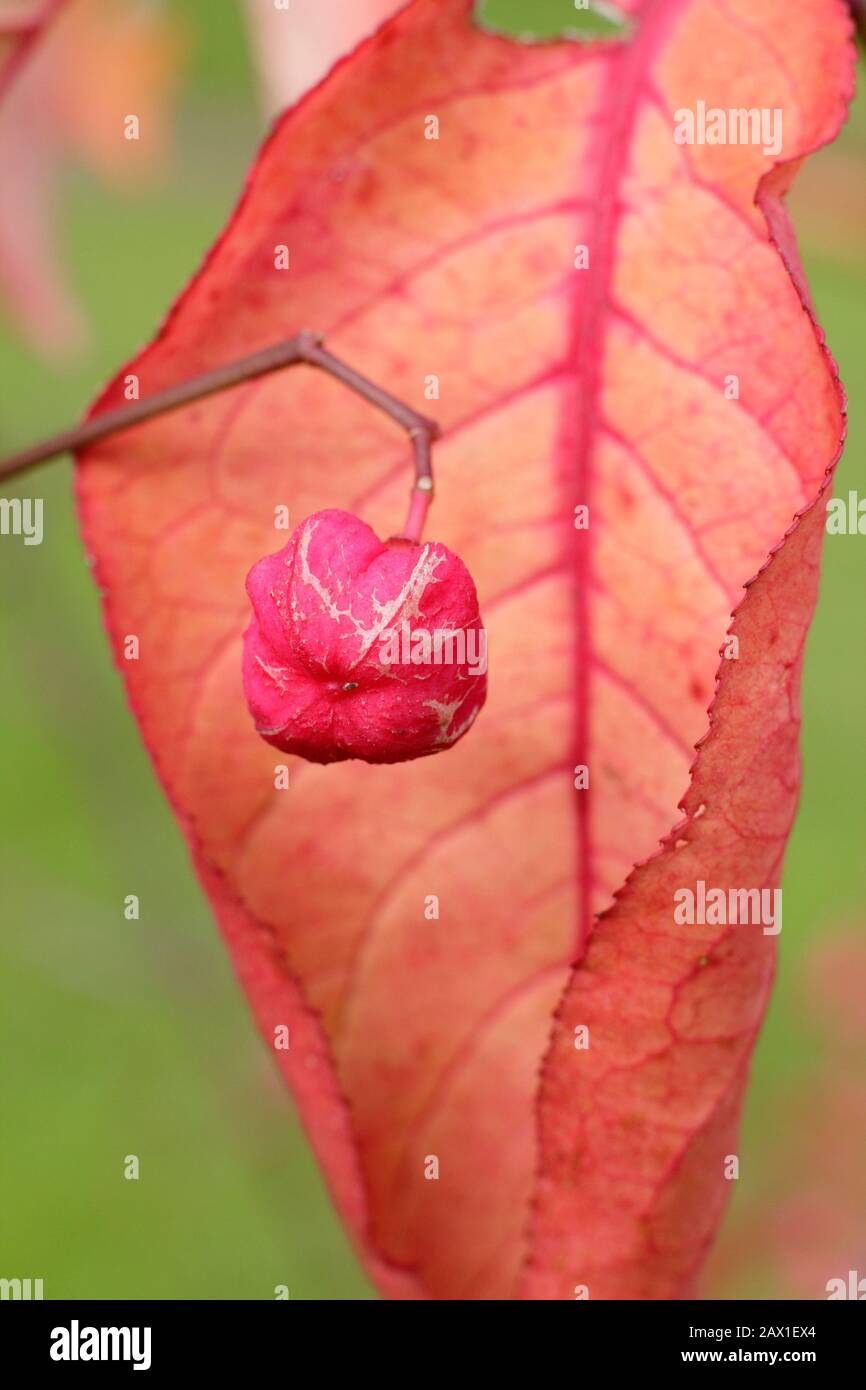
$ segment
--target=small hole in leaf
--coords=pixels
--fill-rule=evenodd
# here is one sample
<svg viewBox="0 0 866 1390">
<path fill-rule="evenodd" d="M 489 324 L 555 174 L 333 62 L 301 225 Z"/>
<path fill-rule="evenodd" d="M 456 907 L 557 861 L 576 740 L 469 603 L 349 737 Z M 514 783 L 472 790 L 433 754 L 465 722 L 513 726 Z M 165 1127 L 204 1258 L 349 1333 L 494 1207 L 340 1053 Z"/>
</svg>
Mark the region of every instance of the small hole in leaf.
<svg viewBox="0 0 866 1390">
<path fill-rule="evenodd" d="M 526 43 L 539 43 L 562 39 L 584 42 L 602 39 L 625 39 L 631 36 L 629 21 L 614 4 L 604 0 L 588 0 L 587 4 L 576 4 L 574 0 L 476 0 L 474 17 L 476 25 L 485 30 Z"/>
</svg>

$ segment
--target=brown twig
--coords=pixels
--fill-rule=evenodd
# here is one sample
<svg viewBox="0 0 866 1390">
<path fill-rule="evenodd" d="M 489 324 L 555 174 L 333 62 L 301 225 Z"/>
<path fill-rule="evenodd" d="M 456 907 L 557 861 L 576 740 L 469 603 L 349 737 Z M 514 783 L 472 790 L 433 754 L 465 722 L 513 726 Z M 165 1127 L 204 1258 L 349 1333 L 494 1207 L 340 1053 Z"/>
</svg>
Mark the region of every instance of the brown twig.
<svg viewBox="0 0 866 1390">
<path fill-rule="evenodd" d="M 192 378 L 123 407 L 112 409 L 0 461 L 0 481 L 67 452 L 74 452 L 111 435 L 234 386 L 292 365 L 305 364 L 326 372 L 404 428 L 413 444 L 415 475 L 408 516 L 401 538 L 419 541 L 433 493 L 432 443 L 439 433 L 438 424 L 415 411 L 326 350 L 320 336 L 304 330 L 296 337 Z"/>
</svg>

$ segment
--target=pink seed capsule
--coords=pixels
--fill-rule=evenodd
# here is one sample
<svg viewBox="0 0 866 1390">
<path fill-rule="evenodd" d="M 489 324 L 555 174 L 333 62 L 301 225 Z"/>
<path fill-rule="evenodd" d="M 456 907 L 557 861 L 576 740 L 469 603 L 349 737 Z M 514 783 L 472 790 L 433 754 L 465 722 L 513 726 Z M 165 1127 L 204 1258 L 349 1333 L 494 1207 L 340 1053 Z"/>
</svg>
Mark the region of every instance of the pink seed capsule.
<svg viewBox="0 0 866 1390">
<path fill-rule="evenodd" d="M 487 646 L 474 583 L 463 562 L 442 544 L 379 540 L 365 521 L 334 508 L 313 514 L 299 525 L 283 550 L 259 560 L 246 579 L 254 616 L 244 638 L 243 675 L 245 693 L 258 733 L 276 748 L 321 764 L 354 758 L 374 763 L 394 763 L 440 752 L 456 743 L 469 730 L 486 698 Z"/>
</svg>

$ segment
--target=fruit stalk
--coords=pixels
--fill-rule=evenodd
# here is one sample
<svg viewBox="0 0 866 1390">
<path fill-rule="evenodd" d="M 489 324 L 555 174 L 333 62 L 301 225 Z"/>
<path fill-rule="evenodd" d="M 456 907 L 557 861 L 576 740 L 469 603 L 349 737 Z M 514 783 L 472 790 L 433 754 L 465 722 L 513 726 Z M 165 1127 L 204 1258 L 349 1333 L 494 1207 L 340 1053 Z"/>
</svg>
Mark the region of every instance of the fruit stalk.
<svg viewBox="0 0 866 1390">
<path fill-rule="evenodd" d="M 183 406 L 286 367 L 305 364 L 329 374 L 402 426 L 412 441 L 415 474 L 407 519 L 399 538 L 419 542 L 433 493 L 432 443 L 439 433 L 438 424 L 417 412 L 325 349 L 322 337 L 305 329 L 293 338 L 201 374 L 132 403 L 99 414 L 0 461 L 0 480 L 12 477 L 40 463 L 77 450 Z"/>
</svg>

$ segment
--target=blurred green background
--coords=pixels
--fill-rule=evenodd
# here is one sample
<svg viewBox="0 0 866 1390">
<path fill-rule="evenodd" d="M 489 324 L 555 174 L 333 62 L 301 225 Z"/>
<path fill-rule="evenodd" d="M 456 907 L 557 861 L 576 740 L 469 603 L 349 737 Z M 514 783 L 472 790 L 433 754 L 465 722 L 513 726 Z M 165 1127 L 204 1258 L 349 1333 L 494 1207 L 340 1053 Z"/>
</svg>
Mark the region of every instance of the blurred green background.
<svg viewBox="0 0 866 1390">
<path fill-rule="evenodd" d="M 0 544 L 3 782 L 0 834 L 0 1111 L 5 1139 L 0 1149 L 0 1276 L 44 1277 L 46 1298 L 268 1299 L 284 1283 L 293 1298 L 372 1298 L 343 1236 L 273 1064 L 255 1031 L 114 674 L 73 514 L 70 464 L 64 460 L 3 491 L 45 497 L 45 544 Z M 828 538 L 820 607 L 809 645 L 804 694 L 805 795 L 787 858 L 780 978 L 756 1059 L 741 1151 L 742 1179 L 705 1287 L 724 1296 L 769 1297 L 796 1292 L 773 1245 L 746 1239 L 778 1192 L 814 1180 L 794 1139 L 780 1143 L 794 1102 L 833 1064 L 826 1037 L 807 1007 L 809 961 L 825 934 L 866 925 L 866 807 L 862 779 L 862 720 L 866 683 L 863 613 L 866 537 Z M 64 177 L 64 252 L 69 274 L 91 319 L 93 346 L 71 366 L 51 367 L 27 353 L 10 327 L 0 328 L 0 447 L 5 452 L 74 420 L 107 377 L 147 339 L 227 218 L 263 129 L 241 16 L 231 0 L 172 0 L 187 32 L 183 81 L 173 122 L 174 162 L 161 185 L 130 195 L 74 168 Z M 862 187 L 866 168 L 866 111 L 860 102 L 838 146 L 817 156 L 803 174 L 793 204 L 814 299 L 852 400 L 850 441 L 835 490 L 858 487 L 866 445 L 866 241 Z M 575 18 L 570 0 L 489 0 L 490 18 L 528 29 L 527 15 Z M 129 892 L 143 896 L 142 920 L 126 922 L 122 901 Z M 141 1158 L 140 1182 L 121 1178 L 126 1154 Z"/>
</svg>

